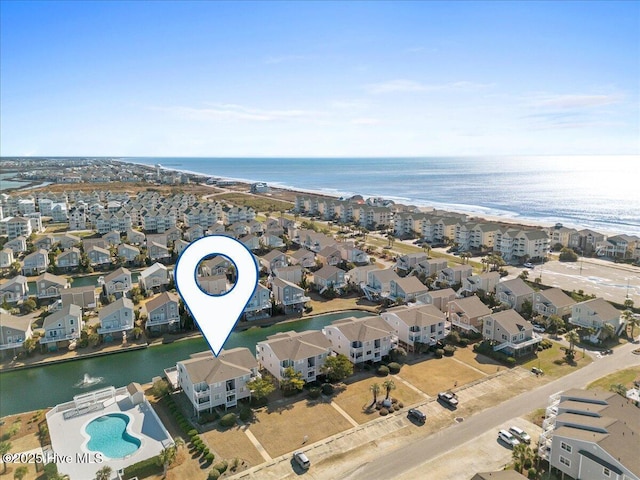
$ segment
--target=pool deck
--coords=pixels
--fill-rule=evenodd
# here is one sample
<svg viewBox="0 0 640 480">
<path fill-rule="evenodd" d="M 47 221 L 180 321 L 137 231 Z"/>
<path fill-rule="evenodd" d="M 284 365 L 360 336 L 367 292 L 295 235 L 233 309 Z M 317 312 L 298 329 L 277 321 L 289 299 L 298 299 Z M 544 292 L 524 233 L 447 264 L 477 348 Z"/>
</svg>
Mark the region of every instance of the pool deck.
<svg viewBox="0 0 640 480">
<path fill-rule="evenodd" d="M 57 406 L 46 415 L 54 454 L 54 460 L 62 474 L 68 474 L 71 480 L 95 478 L 96 472 L 106 464 L 112 468 L 112 478 L 117 478 L 117 471 L 125 467 L 156 455 L 164 448 L 173 444 L 172 438 L 146 399 L 135 405 L 125 386 L 115 391 L 115 397 L 96 403 L 101 407 L 97 411 L 92 408 L 78 410 L 73 402 Z M 121 459 L 110 459 L 102 454 L 88 450 L 86 446 L 89 438 L 85 431 L 86 425 L 96 418 L 111 413 L 122 413 L 131 418 L 126 431 L 141 440 L 141 447 L 130 455 Z"/>
</svg>

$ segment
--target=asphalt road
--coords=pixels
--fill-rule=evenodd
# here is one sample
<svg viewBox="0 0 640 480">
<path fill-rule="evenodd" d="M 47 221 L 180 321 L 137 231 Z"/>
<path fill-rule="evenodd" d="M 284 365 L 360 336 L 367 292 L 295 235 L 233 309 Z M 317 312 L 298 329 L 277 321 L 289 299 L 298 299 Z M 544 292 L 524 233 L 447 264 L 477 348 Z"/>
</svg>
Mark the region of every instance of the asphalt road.
<svg viewBox="0 0 640 480">
<path fill-rule="evenodd" d="M 551 394 L 572 388 L 582 388 L 592 381 L 620 369 L 640 365 L 640 356 L 632 354 L 632 350 L 639 348 L 639 344 L 628 344 L 616 349 L 613 355 L 604 357 L 575 372 L 536 389 L 522 394 L 501 404 L 467 418 L 463 422 L 394 450 L 381 452 L 377 458 L 345 474 L 342 478 L 349 479 L 385 480 L 391 478 L 402 478 L 402 474 L 421 466 L 425 468 L 427 463 L 467 442 L 475 439 L 489 430 L 498 430 L 498 426 L 510 419 L 521 416 L 537 408 L 545 407 Z"/>
</svg>

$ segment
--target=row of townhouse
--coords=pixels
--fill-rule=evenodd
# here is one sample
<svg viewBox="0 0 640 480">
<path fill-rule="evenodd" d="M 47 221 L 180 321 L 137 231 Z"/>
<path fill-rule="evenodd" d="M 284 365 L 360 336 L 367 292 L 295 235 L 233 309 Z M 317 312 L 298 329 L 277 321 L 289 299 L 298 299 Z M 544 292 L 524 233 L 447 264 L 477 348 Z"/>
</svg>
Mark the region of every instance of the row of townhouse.
<svg viewBox="0 0 640 480">
<path fill-rule="evenodd" d="M 361 200 L 339 200 L 313 196 L 314 195 L 297 195 L 295 201 L 295 211 L 305 213 L 311 215 L 317 215 L 326 220 L 333 220 L 345 223 L 356 223 L 368 229 L 378 229 L 393 224 L 394 210 L 391 206 L 375 205 L 365 203 Z"/>
</svg>

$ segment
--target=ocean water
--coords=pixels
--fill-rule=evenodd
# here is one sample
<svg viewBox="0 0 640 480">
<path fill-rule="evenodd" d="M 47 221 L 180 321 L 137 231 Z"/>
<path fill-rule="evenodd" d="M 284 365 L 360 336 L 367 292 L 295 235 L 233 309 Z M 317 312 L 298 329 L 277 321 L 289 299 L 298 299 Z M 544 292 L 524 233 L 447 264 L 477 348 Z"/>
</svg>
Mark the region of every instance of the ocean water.
<svg viewBox="0 0 640 480">
<path fill-rule="evenodd" d="M 547 223 L 560 222 L 567 226 L 590 228 L 600 231 L 640 235 L 640 156 L 523 156 L 519 157 L 431 157 L 407 158 L 130 158 L 121 160 L 150 165 L 161 164 L 165 168 L 199 173 L 219 177 L 251 181 L 265 181 L 272 185 L 339 196 L 346 195 L 381 196 L 402 203 Z"/>
</svg>

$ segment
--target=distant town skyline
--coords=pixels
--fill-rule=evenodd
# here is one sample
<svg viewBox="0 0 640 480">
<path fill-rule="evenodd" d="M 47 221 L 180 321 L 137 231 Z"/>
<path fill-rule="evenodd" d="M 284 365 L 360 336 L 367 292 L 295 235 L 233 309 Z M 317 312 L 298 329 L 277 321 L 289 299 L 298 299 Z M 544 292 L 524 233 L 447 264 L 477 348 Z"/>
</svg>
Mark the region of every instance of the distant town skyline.
<svg viewBox="0 0 640 480">
<path fill-rule="evenodd" d="M 3 156 L 385 156 L 542 154 L 640 154 L 640 2 L 54 2 L 3 2 L 0 23 L 0 151 Z"/>
</svg>

